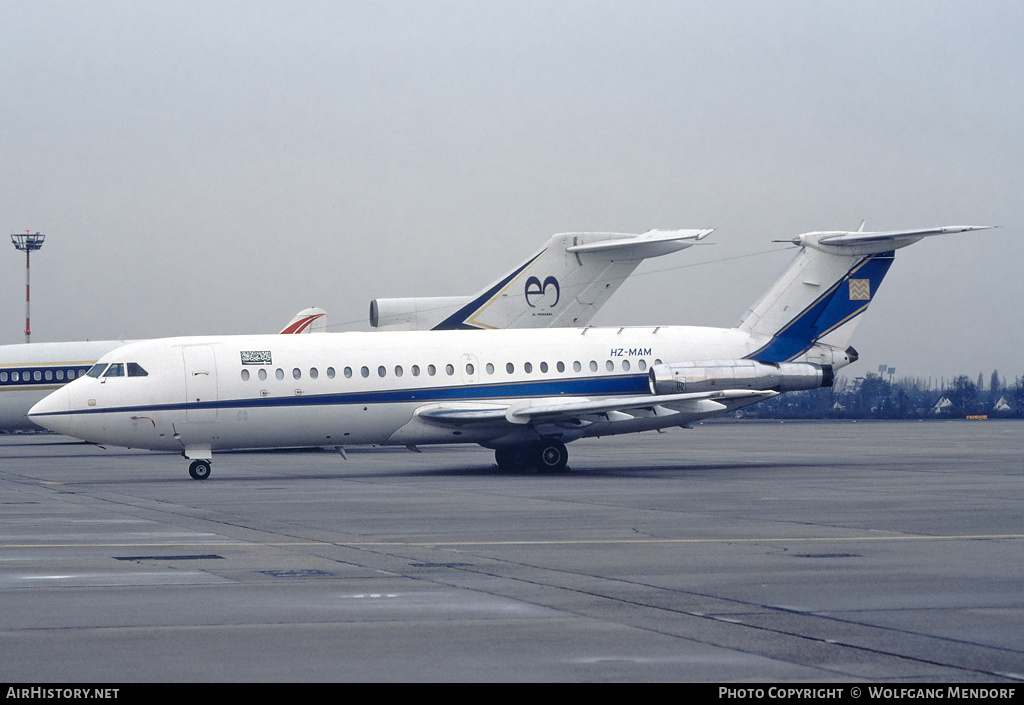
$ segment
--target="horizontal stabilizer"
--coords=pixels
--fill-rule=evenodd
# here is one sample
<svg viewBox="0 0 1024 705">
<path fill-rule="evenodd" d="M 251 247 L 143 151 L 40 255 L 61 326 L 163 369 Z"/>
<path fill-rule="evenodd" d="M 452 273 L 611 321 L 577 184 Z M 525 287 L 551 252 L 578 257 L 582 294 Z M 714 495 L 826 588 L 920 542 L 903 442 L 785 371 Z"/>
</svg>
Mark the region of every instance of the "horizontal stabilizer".
<svg viewBox="0 0 1024 705">
<path fill-rule="evenodd" d="M 988 229 L 996 226 L 979 226 L 957 225 L 918 229 L 874 232 L 854 231 L 832 231 L 805 233 L 790 240 L 795 244 L 819 249 L 846 252 L 858 255 L 874 254 L 902 248 L 917 242 L 925 237 L 937 235 L 967 232 Z"/>
<path fill-rule="evenodd" d="M 640 234 L 622 234 L 609 239 L 568 246 L 565 251 L 572 253 L 587 253 L 604 254 L 610 257 L 618 257 L 632 259 L 641 259 L 658 256 L 686 248 L 708 236 L 714 229 L 684 230 L 669 231 L 653 230 Z"/>
</svg>

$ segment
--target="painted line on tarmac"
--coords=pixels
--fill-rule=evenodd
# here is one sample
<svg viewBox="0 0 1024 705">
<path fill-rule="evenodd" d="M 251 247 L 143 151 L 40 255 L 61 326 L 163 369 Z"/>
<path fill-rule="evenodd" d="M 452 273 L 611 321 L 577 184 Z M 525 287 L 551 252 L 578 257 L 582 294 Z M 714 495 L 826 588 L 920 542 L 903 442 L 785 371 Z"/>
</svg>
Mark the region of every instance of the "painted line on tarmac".
<svg viewBox="0 0 1024 705">
<path fill-rule="evenodd" d="M 91 548 L 126 547 L 291 547 L 314 546 L 361 547 L 394 547 L 511 546 L 580 545 L 673 545 L 696 544 L 849 542 L 886 541 L 954 541 L 977 540 L 1024 540 L 1024 534 L 970 534 L 965 535 L 875 536 L 833 537 L 781 537 L 690 539 L 585 539 L 485 541 L 422 541 L 418 542 L 400 541 L 274 541 L 268 542 L 226 541 L 169 542 L 165 543 L 143 542 L 133 542 L 17 543 L 0 544 L 0 549 L 33 548 Z"/>
</svg>

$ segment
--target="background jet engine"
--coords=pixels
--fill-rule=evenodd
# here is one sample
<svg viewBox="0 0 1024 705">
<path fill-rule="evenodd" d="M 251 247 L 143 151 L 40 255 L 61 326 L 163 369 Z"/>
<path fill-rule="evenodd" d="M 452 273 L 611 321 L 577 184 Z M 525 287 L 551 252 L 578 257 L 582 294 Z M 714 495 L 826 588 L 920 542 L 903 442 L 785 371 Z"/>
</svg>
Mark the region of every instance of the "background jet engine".
<svg viewBox="0 0 1024 705">
<path fill-rule="evenodd" d="M 787 392 L 833 386 L 834 376 L 832 365 L 820 365 L 812 363 L 765 363 L 752 360 L 738 359 L 652 365 L 649 374 L 651 391 L 655 394 L 671 394 L 729 390 L 750 390 Z"/>
</svg>

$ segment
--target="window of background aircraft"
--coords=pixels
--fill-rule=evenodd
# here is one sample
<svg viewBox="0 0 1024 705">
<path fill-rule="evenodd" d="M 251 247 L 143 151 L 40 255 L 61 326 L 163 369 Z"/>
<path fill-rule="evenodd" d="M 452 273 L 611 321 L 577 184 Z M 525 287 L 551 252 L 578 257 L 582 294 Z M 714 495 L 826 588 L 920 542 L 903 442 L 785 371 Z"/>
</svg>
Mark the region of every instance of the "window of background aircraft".
<svg viewBox="0 0 1024 705">
<path fill-rule="evenodd" d="M 47 381 L 51 381 L 53 378 L 53 372 L 49 370 L 46 370 L 44 376 Z"/>
<path fill-rule="evenodd" d="M 67 374 L 67 378 L 70 380 L 75 379 L 76 375 L 76 370 L 72 369 L 73 370 L 68 370 Z M 80 376 L 86 372 L 85 368 L 77 370 L 77 375 Z"/>
<path fill-rule="evenodd" d="M 62 370 L 57 370 L 55 374 L 56 374 L 56 379 L 59 380 L 63 380 L 64 378 L 64 371 Z"/>
<path fill-rule="evenodd" d="M 9 376 L 7 372 L 0 372 L 0 382 L 7 382 L 9 378 Z"/>
</svg>

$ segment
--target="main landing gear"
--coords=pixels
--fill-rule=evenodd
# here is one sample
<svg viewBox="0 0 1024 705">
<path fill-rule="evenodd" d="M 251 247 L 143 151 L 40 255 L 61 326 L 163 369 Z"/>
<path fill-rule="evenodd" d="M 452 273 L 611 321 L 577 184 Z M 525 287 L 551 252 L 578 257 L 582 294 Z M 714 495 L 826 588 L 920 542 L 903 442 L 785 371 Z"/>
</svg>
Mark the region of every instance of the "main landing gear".
<svg viewBox="0 0 1024 705">
<path fill-rule="evenodd" d="M 543 439 L 537 442 L 499 448 L 495 450 L 495 459 L 500 469 L 507 471 L 522 471 L 533 468 L 541 472 L 550 473 L 564 471 L 567 465 L 568 453 L 565 445 L 556 439 Z"/>
<path fill-rule="evenodd" d="M 210 461 L 203 459 L 198 459 L 193 461 L 192 461 L 189 467 L 189 473 L 192 478 L 196 480 L 204 480 L 210 477 L 212 467 Z"/>
</svg>

